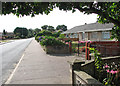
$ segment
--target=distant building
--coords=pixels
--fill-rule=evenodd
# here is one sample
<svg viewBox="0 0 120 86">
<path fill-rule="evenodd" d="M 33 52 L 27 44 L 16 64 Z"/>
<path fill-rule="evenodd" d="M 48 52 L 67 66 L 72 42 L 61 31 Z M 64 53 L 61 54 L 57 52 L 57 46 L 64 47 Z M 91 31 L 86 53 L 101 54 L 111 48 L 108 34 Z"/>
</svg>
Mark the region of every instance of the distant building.
<svg viewBox="0 0 120 86">
<path fill-rule="evenodd" d="M 0 32 L 0 40 L 2 40 L 2 32 Z"/>
<path fill-rule="evenodd" d="M 8 32 L 4 35 L 2 32 L 2 36 L 14 36 L 14 33 L 12 32 Z"/>
<path fill-rule="evenodd" d="M 107 24 L 101 24 L 97 22 L 95 23 L 87 24 L 74 27 L 62 33 L 65 34 L 66 38 L 72 39 L 73 40 L 86 41 L 90 40 L 91 41 L 104 41 L 111 40 L 110 35 L 111 37 L 111 32 L 109 31 L 111 31 L 113 26 L 115 25 L 111 23 Z"/>
<path fill-rule="evenodd" d="M 9 39 L 14 38 L 14 33 L 12 32 L 8 32 L 4 35 L 2 32 L 2 37 L 5 39 Z"/>
</svg>

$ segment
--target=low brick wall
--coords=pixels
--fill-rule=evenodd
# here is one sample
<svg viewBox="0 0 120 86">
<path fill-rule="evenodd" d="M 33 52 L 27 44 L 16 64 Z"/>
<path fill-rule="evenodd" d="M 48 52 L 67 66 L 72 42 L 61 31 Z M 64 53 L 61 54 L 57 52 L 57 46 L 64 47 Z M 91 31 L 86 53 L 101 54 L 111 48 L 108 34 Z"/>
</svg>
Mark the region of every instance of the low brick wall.
<svg viewBox="0 0 120 86">
<path fill-rule="evenodd" d="M 43 47 L 47 54 L 70 54 L 69 46 L 65 45 L 66 46 L 47 46 L 45 47 L 46 46 Z"/>
</svg>

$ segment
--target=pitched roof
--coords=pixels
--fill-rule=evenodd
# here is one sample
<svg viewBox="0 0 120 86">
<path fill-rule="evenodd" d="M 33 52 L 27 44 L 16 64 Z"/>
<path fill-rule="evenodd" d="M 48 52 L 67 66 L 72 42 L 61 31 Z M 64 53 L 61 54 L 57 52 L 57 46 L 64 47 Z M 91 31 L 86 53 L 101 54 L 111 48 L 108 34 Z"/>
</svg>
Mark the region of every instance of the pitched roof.
<svg viewBox="0 0 120 86">
<path fill-rule="evenodd" d="M 105 24 L 101 24 L 97 22 L 95 23 L 87 24 L 74 27 L 64 32 L 63 33 L 63 34 L 67 33 L 71 33 L 84 32 L 98 31 L 101 31 L 112 30 L 112 27 L 115 25 L 113 23 Z"/>
</svg>

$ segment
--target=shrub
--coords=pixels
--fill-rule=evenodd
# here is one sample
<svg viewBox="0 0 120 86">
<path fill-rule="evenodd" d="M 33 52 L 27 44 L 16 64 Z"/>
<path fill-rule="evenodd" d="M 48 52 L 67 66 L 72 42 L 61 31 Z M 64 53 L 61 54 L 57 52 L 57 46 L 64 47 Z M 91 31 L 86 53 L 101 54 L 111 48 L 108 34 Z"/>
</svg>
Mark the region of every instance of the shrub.
<svg viewBox="0 0 120 86">
<path fill-rule="evenodd" d="M 42 30 L 41 33 L 45 36 L 52 36 L 52 32 L 46 30 Z"/>
<path fill-rule="evenodd" d="M 106 75 L 105 79 L 103 81 L 104 85 L 111 86 L 119 86 L 120 84 L 120 63 L 116 64 L 113 62 L 114 63 L 110 63 L 112 64 L 110 65 L 106 63 L 103 67 L 103 71 L 104 70 L 106 74 L 103 75 L 105 76 Z"/>
<path fill-rule="evenodd" d="M 64 34 L 60 34 L 59 37 L 60 38 L 65 38 L 65 35 Z"/>
<path fill-rule="evenodd" d="M 61 40 L 56 40 L 56 38 L 51 36 L 44 36 L 46 37 L 42 39 L 40 43 L 42 46 L 56 46 L 57 44 L 57 46 L 61 45 L 65 45 L 66 44 L 60 41 Z"/>
<path fill-rule="evenodd" d="M 54 32 L 52 35 L 52 36 L 57 37 L 59 37 L 61 32 Z"/>
<path fill-rule="evenodd" d="M 38 43 L 39 41 L 40 36 L 36 36 L 35 39 Z"/>
</svg>

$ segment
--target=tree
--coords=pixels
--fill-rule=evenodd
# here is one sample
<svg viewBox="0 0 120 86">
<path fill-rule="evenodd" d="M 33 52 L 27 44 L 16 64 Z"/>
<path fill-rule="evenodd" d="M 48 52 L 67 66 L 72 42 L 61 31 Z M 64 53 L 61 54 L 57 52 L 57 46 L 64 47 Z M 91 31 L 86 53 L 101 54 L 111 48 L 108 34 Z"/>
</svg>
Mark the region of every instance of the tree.
<svg viewBox="0 0 120 86">
<path fill-rule="evenodd" d="M 28 37 L 33 37 L 34 35 L 34 30 L 32 29 L 28 29 Z"/>
<path fill-rule="evenodd" d="M 67 30 L 67 26 L 63 25 L 58 25 L 56 28 L 56 30 L 66 31 Z"/>
<path fill-rule="evenodd" d="M 3 33 L 3 35 L 6 35 L 6 32 L 4 28 Z"/>
<path fill-rule="evenodd" d="M 42 30 L 38 28 L 37 27 L 34 31 L 34 34 L 36 34 L 40 32 Z"/>
<path fill-rule="evenodd" d="M 42 13 L 48 14 L 54 9 L 52 8 L 58 7 L 60 11 L 61 10 L 66 11 L 72 10 L 72 12 L 75 12 L 77 10 L 86 14 L 90 14 L 93 13 L 98 14 L 99 18 L 98 19 L 100 23 L 112 23 L 116 26 L 114 27 L 118 27 L 119 30 L 120 28 L 120 1 L 118 2 L 63 2 L 65 3 L 61 2 L 3 2 L 2 5 L 2 12 L 4 15 L 12 13 L 16 15 L 17 16 L 31 15 L 32 17 L 39 14 L 39 13 L 44 14 Z M 118 29 L 116 28 L 114 29 L 112 30 L 114 31 L 116 29 Z M 118 37 L 120 35 L 116 33 Z"/>
<path fill-rule="evenodd" d="M 47 30 L 48 26 L 49 25 L 43 25 L 45 26 L 41 26 L 42 30 Z"/>
<path fill-rule="evenodd" d="M 15 33 L 17 37 L 18 36 L 21 38 L 26 38 L 28 36 L 28 32 L 27 28 L 21 27 L 16 27 L 14 30 L 14 35 Z"/>
<path fill-rule="evenodd" d="M 52 26 L 48 26 L 48 29 L 46 30 L 53 32 L 51 31 L 55 31 L 54 27 Z"/>
</svg>

